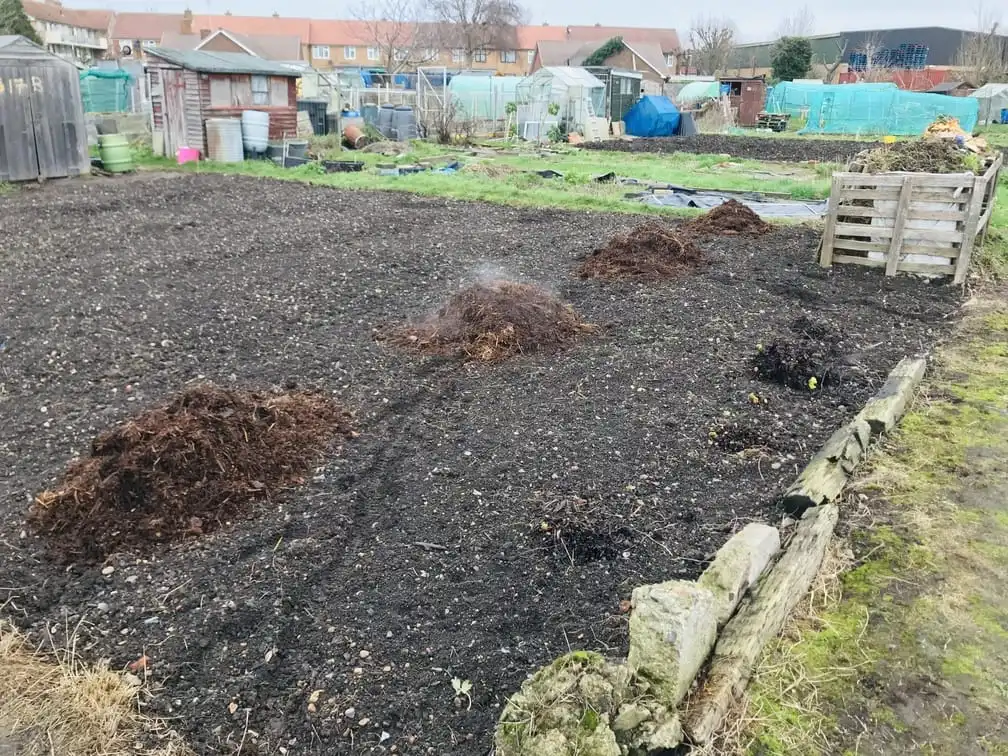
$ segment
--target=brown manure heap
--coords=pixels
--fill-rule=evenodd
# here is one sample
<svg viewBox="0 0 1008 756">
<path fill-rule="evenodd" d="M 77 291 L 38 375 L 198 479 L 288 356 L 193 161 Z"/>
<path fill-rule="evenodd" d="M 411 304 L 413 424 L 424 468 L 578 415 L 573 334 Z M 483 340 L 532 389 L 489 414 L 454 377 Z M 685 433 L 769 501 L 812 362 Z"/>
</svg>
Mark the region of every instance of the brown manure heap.
<svg viewBox="0 0 1008 756">
<path fill-rule="evenodd" d="M 583 261 L 578 271 L 579 277 L 600 279 L 629 278 L 641 280 L 658 280 L 676 276 L 700 266 L 704 261 L 704 255 L 689 238 L 677 234 L 672 228 L 652 219 L 640 225 L 629 232 L 615 236 L 603 247 L 597 249 Z"/>
<path fill-rule="evenodd" d="M 754 236 L 764 234 L 772 230 L 772 226 L 751 209 L 738 201 L 732 199 L 712 209 L 706 213 L 683 224 L 681 228 L 683 232 L 701 235 L 739 235 Z"/>
<path fill-rule="evenodd" d="M 247 515 L 255 501 L 269 498 L 282 489 L 302 483 L 306 474 L 337 437 L 354 436 L 350 416 L 338 404 L 319 394 L 300 391 L 277 393 L 228 390 L 208 384 L 188 388 L 165 404 L 149 409 L 95 437 L 90 455 L 70 463 L 55 489 L 40 493 L 28 514 L 29 525 L 68 558 L 102 559 L 118 550 L 153 542 L 171 541 L 216 530 L 227 520 Z"/>
<path fill-rule="evenodd" d="M 593 326 L 584 322 L 573 308 L 539 287 L 502 280 L 468 286 L 451 297 L 447 303 L 434 314 L 418 322 L 396 326 L 379 335 L 382 340 L 423 353 L 446 356 L 457 356 L 485 362 L 497 361 L 519 354 L 560 348 L 572 342 L 578 335 L 594 330 Z"/>
</svg>

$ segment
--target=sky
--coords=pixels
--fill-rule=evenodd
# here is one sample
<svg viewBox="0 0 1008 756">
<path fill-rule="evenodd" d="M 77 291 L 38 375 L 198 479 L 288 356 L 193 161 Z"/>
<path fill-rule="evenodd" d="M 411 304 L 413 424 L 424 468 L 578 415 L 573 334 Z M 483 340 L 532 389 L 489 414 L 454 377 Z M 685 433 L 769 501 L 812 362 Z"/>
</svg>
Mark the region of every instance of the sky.
<svg viewBox="0 0 1008 756">
<path fill-rule="evenodd" d="M 734 0 L 707 0 L 698 4 L 639 2 L 627 4 L 604 0 L 524 0 L 533 23 L 568 24 L 593 24 L 676 28 L 684 41 L 694 15 L 703 14 L 729 18 L 737 25 L 739 41 L 760 41 L 772 39 L 781 20 L 802 6 L 787 0 L 763 0 L 757 2 Z M 836 3 L 809 3 L 814 10 L 816 34 L 847 30 L 917 26 L 945 26 L 974 29 L 980 6 L 969 0 L 965 4 L 944 0 L 844 0 Z M 286 16 L 303 16 L 337 18 L 353 18 L 351 9 L 358 6 L 351 0 L 334 0 L 324 5 L 311 0 L 64 0 L 67 7 L 108 8 L 121 11 L 146 11 L 180 13 L 188 6 L 196 13 L 222 13 L 229 11 L 236 15 L 271 15 L 275 10 Z M 990 1 L 986 7 L 987 13 L 1000 3 Z"/>
</svg>

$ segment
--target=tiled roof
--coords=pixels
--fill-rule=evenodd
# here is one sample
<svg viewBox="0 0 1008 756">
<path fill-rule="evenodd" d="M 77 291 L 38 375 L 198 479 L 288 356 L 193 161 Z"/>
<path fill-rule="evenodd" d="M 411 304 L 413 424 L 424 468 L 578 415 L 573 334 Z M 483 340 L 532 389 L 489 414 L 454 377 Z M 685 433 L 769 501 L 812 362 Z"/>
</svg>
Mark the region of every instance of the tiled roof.
<svg viewBox="0 0 1008 756">
<path fill-rule="evenodd" d="M 110 39 L 123 40 L 160 40 L 165 33 L 182 33 L 182 14 L 140 13 L 128 12 L 115 14 L 112 21 L 109 35 Z"/>
</svg>

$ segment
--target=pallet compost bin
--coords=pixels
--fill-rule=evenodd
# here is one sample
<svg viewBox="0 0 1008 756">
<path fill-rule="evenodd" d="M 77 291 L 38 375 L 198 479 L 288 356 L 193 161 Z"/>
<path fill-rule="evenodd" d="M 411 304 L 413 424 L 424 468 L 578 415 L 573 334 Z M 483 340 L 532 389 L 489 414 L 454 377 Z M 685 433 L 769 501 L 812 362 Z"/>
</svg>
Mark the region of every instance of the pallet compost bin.
<svg viewBox="0 0 1008 756">
<path fill-rule="evenodd" d="M 824 236 L 820 249 L 820 264 L 826 268 L 835 263 L 850 263 L 883 268 L 888 276 L 901 272 L 953 277 L 955 283 L 962 283 L 967 276 L 972 252 L 977 237 L 984 233 L 992 213 L 998 173 L 1004 158 L 1000 155 L 989 162 L 982 175 L 967 173 L 944 174 L 899 172 L 872 174 L 857 170 L 837 173 L 833 176 Z"/>
</svg>

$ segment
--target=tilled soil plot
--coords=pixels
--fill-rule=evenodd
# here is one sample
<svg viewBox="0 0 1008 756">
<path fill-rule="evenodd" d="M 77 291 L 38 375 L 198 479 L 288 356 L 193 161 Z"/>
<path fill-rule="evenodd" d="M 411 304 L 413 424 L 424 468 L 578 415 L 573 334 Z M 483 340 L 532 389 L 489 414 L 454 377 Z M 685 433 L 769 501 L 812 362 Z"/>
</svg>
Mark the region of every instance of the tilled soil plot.
<svg viewBox="0 0 1008 756">
<path fill-rule="evenodd" d="M 878 147 L 881 143 L 841 140 L 757 137 L 702 134 L 690 137 L 638 138 L 631 140 L 615 140 L 583 144 L 582 148 L 630 152 L 663 153 L 683 152 L 705 154 L 726 154 L 738 158 L 785 162 L 845 162 L 862 150 Z"/>
<path fill-rule="evenodd" d="M 814 261 L 815 232 L 794 226 L 752 238 L 711 237 L 702 241 L 707 265 L 660 284 L 582 280 L 574 275 L 578 259 L 639 222 L 629 216 L 509 208 L 392 193 L 343 192 L 269 180 L 205 175 L 103 180 L 25 190 L 0 199 L 2 242 L 0 391 L 0 605 L 3 613 L 42 643 L 63 647 L 76 627 L 78 653 L 122 667 L 146 654 L 150 711 L 170 717 L 202 753 L 311 753 L 486 754 L 502 703 L 530 672 L 571 647 L 623 653 L 627 622 L 619 607 L 636 584 L 698 574 L 714 551 L 746 521 L 779 518 L 773 503 L 810 455 L 880 384 L 897 359 L 928 347 L 957 308 L 953 289 L 848 266 L 822 271 Z M 305 485 L 264 501 L 256 518 L 144 552 L 121 551 L 99 565 L 53 561 L 24 522 L 28 505 L 99 432 L 199 380 L 250 388 L 277 386 L 326 392 L 354 413 L 359 436 L 308 474 Z M 413 354 L 374 339 L 376 329 L 436 310 L 453 292 L 483 275 L 548 286 L 598 329 L 565 349 L 486 364 Z M 833 322 L 843 333 L 844 379 L 815 391 L 755 380 L 752 362 L 757 346 L 790 334 L 799 317 Z M 472 704 L 453 693 L 451 678 L 472 681 Z"/>
</svg>

